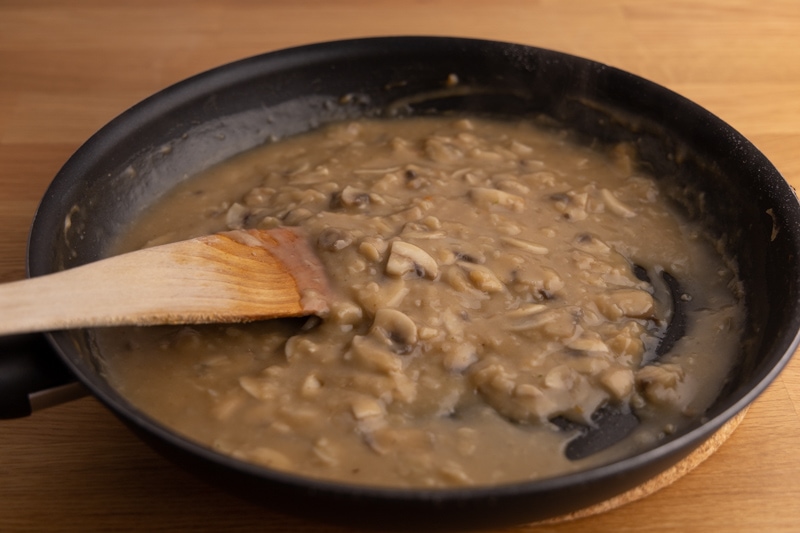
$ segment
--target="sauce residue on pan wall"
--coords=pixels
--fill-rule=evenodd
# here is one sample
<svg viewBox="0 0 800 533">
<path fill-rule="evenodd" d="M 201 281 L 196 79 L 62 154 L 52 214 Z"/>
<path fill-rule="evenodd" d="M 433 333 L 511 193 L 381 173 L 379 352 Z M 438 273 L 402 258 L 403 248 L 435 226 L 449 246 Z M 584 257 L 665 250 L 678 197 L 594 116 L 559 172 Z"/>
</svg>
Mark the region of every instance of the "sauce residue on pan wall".
<svg viewBox="0 0 800 533">
<path fill-rule="evenodd" d="M 112 383 L 140 409 L 183 435 L 237 458 L 306 475 L 363 484 L 424 487 L 492 484 L 555 476 L 646 450 L 699 418 L 719 393 L 735 360 L 743 315 L 735 269 L 696 225 L 680 218 L 660 191 L 657 181 L 638 172 L 625 145 L 604 153 L 570 142 L 565 132 L 540 130 L 529 124 L 466 118 L 410 118 L 340 123 L 247 152 L 186 181 L 143 216 L 119 245 L 118 252 L 234 228 L 304 226 L 338 293 L 326 318 L 220 326 L 113 329 L 95 332 Z M 564 454 L 568 443 L 595 425 L 593 415 L 604 409 L 634 414 L 638 420 L 628 437 L 605 450 L 574 461 Z M 674 315 L 674 297 L 662 274 L 678 281 L 687 334 L 662 355 L 658 349 Z"/>
</svg>

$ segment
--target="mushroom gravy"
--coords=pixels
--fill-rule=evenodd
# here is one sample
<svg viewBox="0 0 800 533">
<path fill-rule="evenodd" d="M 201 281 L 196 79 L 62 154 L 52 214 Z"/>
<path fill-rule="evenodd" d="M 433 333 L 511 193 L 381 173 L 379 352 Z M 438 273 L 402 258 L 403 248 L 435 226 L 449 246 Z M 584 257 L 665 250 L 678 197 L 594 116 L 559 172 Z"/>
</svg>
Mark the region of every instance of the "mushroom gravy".
<svg viewBox="0 0 800 533">
<path fill-rule="evenodd" d="M 546 477 L 583 469 L 646 450 L 697 420 L 716 398 L 735 362 L 744 313 L 735 267 L 698 226 L 681 218 L 654 180 L 638 171 L 625 145 L 604 153 L 570 141 L 568 133 L 539 129 L 529 124 L 470 118 L 412 118 L 339 123 L 247 152 L 185 181 L 142 217 L 116 249 L 120 252 L 230 229 L 287 225 L 304 227 L 328 272 L 336 294 L 328 317 L 233 325 L 111 329 L 94 332 L 110 380 L 134 405 L 176 431 L 236 458 L 299 474 L 361 484 L 424 487 L 495 484 Z M 596 424 L 592 416 L 606 407 L 635 414 L 639 421 L 627 437 L 606 449 L 575 460 L 564 455 L 569 442 Z M 676 305 L 679 301 L 687 333 L 664 349 Z M 676 294 L 664 280 L 671 276 L 681 287 Z"/>
</svg>

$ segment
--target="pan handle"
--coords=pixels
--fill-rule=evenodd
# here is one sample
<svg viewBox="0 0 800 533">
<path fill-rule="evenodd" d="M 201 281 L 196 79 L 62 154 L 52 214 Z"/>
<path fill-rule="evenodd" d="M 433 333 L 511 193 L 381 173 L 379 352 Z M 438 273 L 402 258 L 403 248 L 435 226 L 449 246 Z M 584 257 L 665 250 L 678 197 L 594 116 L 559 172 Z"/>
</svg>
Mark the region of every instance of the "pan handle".
<svg viewBox="0 0 800 533">
<path fill-rule="evenodd" d="M 43 334 L 27 334 L 0 337 L 0 420 L 27 416 L 40 409 L 75 399 L 88 393 L 58 357 Z"/>
</svg>

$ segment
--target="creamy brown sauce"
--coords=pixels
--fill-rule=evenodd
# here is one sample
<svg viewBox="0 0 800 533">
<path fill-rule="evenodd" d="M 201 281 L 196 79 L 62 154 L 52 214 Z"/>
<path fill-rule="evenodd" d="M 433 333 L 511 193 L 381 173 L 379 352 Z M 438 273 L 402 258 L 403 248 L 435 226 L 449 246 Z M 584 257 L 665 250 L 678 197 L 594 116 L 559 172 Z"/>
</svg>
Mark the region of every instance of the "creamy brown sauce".
<svg viewBox="0 0 800 533">
<path fill-rule="evenodd" d="M 734 271 L 699 228 L 679 218 L 652 179 L 636 171 L 624 146 L 605 154 L 569 142 L 565 133 L 541 131 L 529 125 L 470 119 L 425 118 L 339 124 L 253 150 L 186 181 L 142 218 L 118 247 L 119 252 L 229 229 L 303 225 L 328 271 L 337 295 L 325 320 L 283 321 L 227 326 L 116 329 L 96 332 L 111 380 L 136 406 L 175 430 L 220 451 L 242 459 L 311 476 L 366 484 L 426 487 L 491 484 L 552 476 L 644 451 L 701 416 L 719 392 L 735 359 L 743 315 Z M 576 462 L 565 457 L 564 448 L 604 405 L 635 412 L 641 423 L 626 440 Z M 665 270 L 679 281 L 688 324 L 687 335 L 662 357 L 655 354 L 673 314 L 670 293 L 659 275 Z M 649 281 L 636 276 L 636 265 L 647 271 Z"/>
</svg>

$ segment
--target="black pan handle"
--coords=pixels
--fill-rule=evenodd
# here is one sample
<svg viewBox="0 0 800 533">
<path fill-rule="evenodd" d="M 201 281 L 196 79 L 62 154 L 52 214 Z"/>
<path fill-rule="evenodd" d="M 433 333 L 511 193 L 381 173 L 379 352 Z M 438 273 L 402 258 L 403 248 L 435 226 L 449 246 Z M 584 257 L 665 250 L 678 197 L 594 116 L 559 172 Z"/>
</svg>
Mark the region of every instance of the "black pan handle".
<svg viewBox="0 0 800 533">
<path fill-rule="evenodd" d="M 86 390 L 78 383 L 73 375 L 59 358 L 43 334 L 26 334 L 0 337 L 0 420 L 27 416 L 40 409 L 72 400 L 87 394 Z"/>
</svg>

